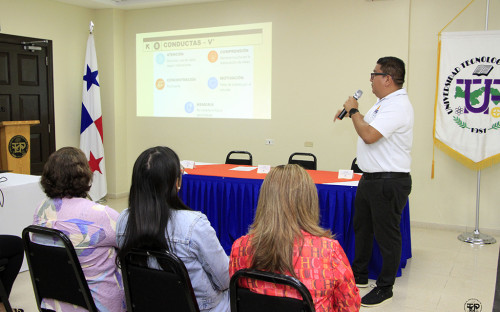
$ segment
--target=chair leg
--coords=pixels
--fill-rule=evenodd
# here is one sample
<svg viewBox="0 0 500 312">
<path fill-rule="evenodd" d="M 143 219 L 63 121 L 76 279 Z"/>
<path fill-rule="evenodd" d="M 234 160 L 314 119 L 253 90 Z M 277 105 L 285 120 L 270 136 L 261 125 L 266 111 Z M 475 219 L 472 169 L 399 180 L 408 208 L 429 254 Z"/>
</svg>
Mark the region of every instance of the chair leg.
<svg viewBox="0 0 500 312">
<path fill-rule="evenodd" d="M 7 294 L 2 282 L 0 280 L 0 294 L 1 304 L 2 302 L 6 310 L 6 312 L 13 312 L 9 302 Z"/>
</svg>

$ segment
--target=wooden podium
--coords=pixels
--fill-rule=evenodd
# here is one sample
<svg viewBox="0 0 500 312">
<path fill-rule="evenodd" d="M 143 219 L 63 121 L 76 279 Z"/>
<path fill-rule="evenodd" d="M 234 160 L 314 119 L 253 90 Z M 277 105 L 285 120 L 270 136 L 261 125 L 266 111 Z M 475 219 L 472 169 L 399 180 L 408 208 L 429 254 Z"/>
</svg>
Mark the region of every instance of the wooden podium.
<svg viewBox="0 0 500 312">
<path fill-rule="evenodd" d="M 30 120 L 26 121 L 4 121 L 0 122 L 0 168 L 3 170 L 7 170 L 15 173 L 26 174 L 30 174 L 30 126 L 41 123 L 37 120 Z"/>
</svg>

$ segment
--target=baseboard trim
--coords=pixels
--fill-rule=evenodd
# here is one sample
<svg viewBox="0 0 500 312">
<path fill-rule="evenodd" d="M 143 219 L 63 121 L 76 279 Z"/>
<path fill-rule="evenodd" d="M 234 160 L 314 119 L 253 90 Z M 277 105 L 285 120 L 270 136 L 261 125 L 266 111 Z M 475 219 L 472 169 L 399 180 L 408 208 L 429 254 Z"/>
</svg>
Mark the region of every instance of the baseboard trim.
<svg viewBox="0 0 500 312">
<path fill-rule="evenodd" d="M 424 222 L 410 221 L 411 227 L 422 228 L 434 229 L 443 230 L 454 231 L 458 233 L 468 232 L 472 232 L 475 230 L 475 226 L 463 226 L 457 225 L 441 224 Z M 480 228 L 479 229 L 480 233 L 486 234 L 492 236 L 500 236 L 500 229 Z"/>
<path fill-rule="evenodd" d="M 109 193 L 107 195 L 108 198 L 113 199 L 117 199 L 125 197 L 128 197 L 129 196 L 129 192 L 126 192 L 122 193 L 117 193 L 113 194 Z"/>
</svg>

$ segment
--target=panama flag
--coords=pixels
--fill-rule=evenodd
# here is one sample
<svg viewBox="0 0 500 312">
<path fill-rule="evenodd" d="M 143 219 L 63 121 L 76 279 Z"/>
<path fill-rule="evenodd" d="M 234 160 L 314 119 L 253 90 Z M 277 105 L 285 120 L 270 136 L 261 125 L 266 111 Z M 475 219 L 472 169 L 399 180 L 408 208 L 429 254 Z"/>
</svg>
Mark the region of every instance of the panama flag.
<svg viewBox="0 0 500 312">
<path fill-rule="evenodd" d="M 106 173 L 105 168 L 103 140 L 103 128 L 100 97 L 100 86 L 98 80 L 98 69 L 93 34 L 91 33 L 88 38 L 87 44 L 83 82 L 82 106 L 80 140 L 80 148 L 84 153 L 88 159 L 90 168 L 93 173 L 93 182 L 89 194 L 92 200 L 97 201 L 103 198 L 107 193 Z"/>
</svg>

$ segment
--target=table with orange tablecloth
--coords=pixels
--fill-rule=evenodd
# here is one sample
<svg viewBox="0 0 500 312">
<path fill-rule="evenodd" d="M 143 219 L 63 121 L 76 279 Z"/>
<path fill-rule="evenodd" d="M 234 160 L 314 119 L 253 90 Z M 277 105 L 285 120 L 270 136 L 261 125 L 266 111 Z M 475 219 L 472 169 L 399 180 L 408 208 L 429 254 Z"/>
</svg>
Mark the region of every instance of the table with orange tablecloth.
<svg viewBox="0 0 500 312">
<path fill-rule="evenodd" d="M 250 171 L 230 170 L 241 166 L 225 164 L 215 165 L 198 165 L 193 169 L 186 169 L 183 178 L 180 194 L 184 202 L 194 210 L 200 211 L 207 215 L 225 251 L 229 254 L 233 242 L 238 238 L 247 233 L 249 225 L 252 223 L 257 205 L 260 188 L 266 175 L 258 173 L 256 168 Z M 308 170 L 318 190 L 321 220 L 321 225 L 332 230 L 351 262 L 354 258 L 354 232 L 353 228 L 354 200 L 357 187 L 353 185 L 345 185 L 360 180 L 360 175 L 355 174 L 351 180 L 339 179 L 337 172 Z M 406 266 L 407 259 L 411 258 L 411 245 L 409 207 L 408 202 L 403 212 L 400 226 L 402 235 L 403 246 L 401 261 L 397 276 L 401 276 L 401 269 Z M 374 240 L 374 249 L 369 268 L 370 272 L 370 278 L 375 278 L 379 274 L 382 262 L 378 246 Z"/>
</svg>

